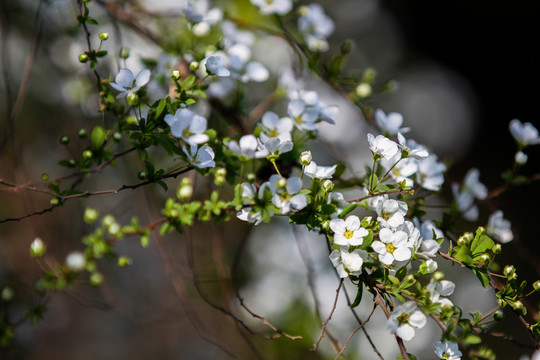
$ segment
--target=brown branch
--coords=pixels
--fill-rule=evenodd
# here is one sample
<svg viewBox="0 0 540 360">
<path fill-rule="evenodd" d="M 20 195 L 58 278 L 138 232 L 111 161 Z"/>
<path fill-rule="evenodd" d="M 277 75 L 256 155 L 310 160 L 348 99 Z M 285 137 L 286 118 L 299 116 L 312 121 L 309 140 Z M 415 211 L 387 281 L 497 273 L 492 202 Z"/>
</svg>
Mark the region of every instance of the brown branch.
<svg viewBox="0 0 540 360">
<path fill-rule="evenodd" d="M 368 318 L 364 323 L 360 323 L 353 331 L 349 336 L 344 345 L 337 355 L 336 354 L 335 360 L 337 360 L 345 350 L 348 345 L 348 344 L 352 338 L 360 329 L 364 328 L 364 326 L 371 318 L 376 308 L 376 305 L 374 305 L 372 310 Z"/>
<path fill-rule="evenodd" d="M 223 345 L 214 340 L 202 332 L 206 329 L 200 329 L 201 325 L 201 322 L 191 310 L 186 300 L 186 291 L 185 286 L 182 280 L 175 271 L 170 254 L 170 251 L 164 249 L 164 245 L 161 241 L 162 237 L 159 237 L 157 242 L 160 253 L 164 261 L 165 267 L 167 272 L 170 276 L 173 287 L 178 296 L 185 313 L 198 335 L 204 340 L 217 347 L 233 359 L 237 357 L 228 349 Z"/>
<path fill-rule="evenodd" d="M 333 314 L 336 309 L 339 296 L 340 290 L 343 284 L 343 280 L 341 277 L 338 288 L 336 290 L 336 295 L 334 301 L 333 307 L 328 317 L 322 324 L 321 331 L 318 338 L 313 345 L 312 350 L 313 351 L 317 350 L 318 345 L 322 339 L 324 335 L 326 327 L 328 323 L 332 317 Z"/>
</svg>

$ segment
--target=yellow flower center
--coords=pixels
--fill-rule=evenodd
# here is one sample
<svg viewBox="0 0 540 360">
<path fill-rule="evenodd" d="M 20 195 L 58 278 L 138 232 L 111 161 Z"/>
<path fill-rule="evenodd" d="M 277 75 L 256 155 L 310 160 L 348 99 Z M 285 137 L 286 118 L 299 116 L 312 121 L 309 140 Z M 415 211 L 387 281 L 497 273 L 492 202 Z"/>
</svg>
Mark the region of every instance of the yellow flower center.
<svg viewBox="0 0 540 360">
<path fill-rule="evenodd" d="M 189 128 L 187 128 L 183 130 L 182 135 L 184 138 L 188 138 L 190 137 L 190 133 Z"/>
<path fill-rule="evenodd" d="M 408 323 L 408 322 L 410 315 L 411 314 L 405 313 L 401 313 L 397 318 L 398 322 L 401 324 Z"/>
<path fill-rule="evenodd" d="M 344 234 L 344 237 L 347 239 L 351 239 L 353 236 L 354 232 L 350 230 L 346 230 Z"/>
<path fill-rule="evenodd" d="M 271 137 L 277 137 L 278 135 L 278 133 L 276 129 L 271 129 L 273 130 L 270 130 L 268 134 L 270 138 Z"/>
<path fill-rule="evenodd" d="M 301 125 L 303 122 L 303 120 L 301 116 L 296 116 L 294 119 L 295 122 L 299 125 Z"/>
<path fill-rule="evenodd" d="M 386 245 L 386 248 L 387 252 L 392 254 L 396 249 L 396 247 L 391 243 L 390 243 Z"/>
<path fill-rule="evenodd" d="M 443 359 L 449 359 L 450 357 L 450 355 L 449 355 L 445 353 L 442 355 Z"/>
</svg>

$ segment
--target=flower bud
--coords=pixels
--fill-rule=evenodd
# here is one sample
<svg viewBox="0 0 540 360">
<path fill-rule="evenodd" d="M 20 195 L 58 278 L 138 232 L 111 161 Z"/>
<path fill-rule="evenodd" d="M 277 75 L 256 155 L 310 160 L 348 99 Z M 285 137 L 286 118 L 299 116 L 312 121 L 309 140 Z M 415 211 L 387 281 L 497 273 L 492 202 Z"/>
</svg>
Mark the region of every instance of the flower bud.
<svg viewBox="0 0 540 360">
<path fill-rule="evenodd" d="M 111 236 L 115 236 L 119 234 L 121 229 L 118 223 L 112 223 L 108 228 L 108 232 Z"/>
<path fill-rule="evenodd" d="M 96 286 L 98 286 L 102 284 L 104 280 L 104 278 L 102 274 L 98 272 L 93 272 L 95 273 L 92 273 L 89 280 L 91 285 Z"/>
<path fill-rule="evenodd" d="M 174 81 L 176 81 L 180 79 L 181 75 L 179 70 L 173 70 L 170 75 L 170 78 Z"/>
<path fill-rule="evenodd" d="M 514 305 L 513 308 L 517 310 L 520 310 L 524 308 L 524 306 L 522 302 L 518 300 L 516 301 L 515 301 L 513 305 Z"/>
<path fill-rule="evenodd" d="M 127 100 L 128 104 L 133 105 L 131 106 L 136 106 L 139 102 L 139 96 L 135 93 L 129 93 L 127 96 Z"/>
<path fill-rule="evenodd" d="M 334 187 L 334 185 L 332 181 L 328 179 L 325 179 L 322 184 L 322 188 L 325 192 L 329 193 L 333 191 Z"/>
<path fill-rule="evenodd" d="M 506 265 L 503 271 L 504 275 L 508 278 L 515 274 L 515 267 L 512 265 Z"/>
<path fill-rule="evenodd" d="M 487 254 L 482 254 L 479 259 L 480 261 L 484 263 L 484 264 L 489 262 L 490 260 L 490 256 Z"/>
<path fill-rule="evenodd" d="M 502 250 L 502 248 L 501 244 L 495 244 L 492 248 L 492 252 L 495 254 L 500 254 Z"/>
<path fill-rule="evenodd" d="M 7 286 L 3 288 L 0 296 L 1 298 L 4 302 L 8 302 L 12 300 L 14 296 L 14 290 Z"/>
<path fill-rule="evenodd" d="M 86 265 L 86 260 L 84 256 L 81 252 L 77 251 L 75 251 L 67 255 L 66 260 L 66 265 L 70 270 L 78 272 L 84 270 L 84 269 Z"/>
<path fill-rule="evenodd" d="M 325 221 L 321 223 L 321 229 L 325 231 L 329 232 L 331 231 L 330 224 L 329 226 L 330 222 L 329 220 L 325 220 Z"/>
<path fill-rule="evenodd" d="M 362 81 L 369 84 L 373 83 L 375 80 L 377 73 L 375 69 L 371 67 L 367 67 L 363 72 L 362 77 Z"/>
<path fill-rule="evenodd" d="M 422 273 L 426 274 L 430 274 L 434 272 L 438 269 L 438 263 L 435 261 L 431 259 L 429 259 L 420 265 L 420 269 Z"/>
<path fill-rule="evenodd" d="M 467 232 L 458 238 L 457 243 L 460 247 L 461 246 L 468 244 L 471 241 L 473 240 L 474 236 L 472 233 L 468 232 Z"/>
<path fill-rule="evenodd" d="M 195 61 L 193 61 L 189 64 L 189 68 L 191 71 L 195 71 L 198 70 L 200 65 L 199 62 Z"/>
<path fill-rule="evenodd" d="M 83 159 L 91 159 L 93 155 L 93 154 L 91 150 L 87 150 L 83 151 L 82 155 Z"/>
<path fill-rule="evenodd" d="M 282 189 L 286 187 L 287 183 L 286 179 L 282 177 L 276 182 L 276 186 L 278 189 Z"/>
<path fill-rule="evenodd" d="M 504 317 L 504 312 L 501 310 L 497 310 L 493 315 L 493 319 L 497 321 L 499 321 L 503 319 Z"/>
<path fill-rule="evenodd" d="M 108 39 L 109 35 L 107 32 L 100 32 L 98 36 L 100 40 L 104 41 Z"/>
<path fill-rule="evenodd" d="M 70 140 L 71 139 L 67 136 L 63 136 L 60 138 L 60 142 L 62 145 L 66 145 L 69 144 Z"/>
<path fill-rule="evenodd" d="M 246 179 L 251 183 L 255 181 L 256 179 L 256 174 L 252 173 L 248 173 L 246 176 Z"/>
<path fill-rule="evenodd" d="M 310 165 L 310 164 L 312 161 L 312 155 L 310 151 L 305 151 L 300 154 L 300 161 L 301 165 L 305 166 Z"/>
<path fill-rule="evenodd" d="M 120 58 L 125 59 L 127 59 L 130 55 L 129 49 L 124 47 L 123 46 L 120 50 L 119 54 Z"/>
<path fill-rule="evenodd" d="M 48 181 L 50 177 L 49 174 L 45 173 L 44 172 L 41 176 L 41 180 L 44 181 Z"/>
<path fill-rule="evenodd" d="M 359 98 L 363 99 L 371 95 L 372 93 L 372 87 L 370 84 L 366 83 L 361 83 L 356 87 L 355 91 Z"/>
<path fill-rule="evenodd" d="M 46 251 L 46 247 L 43 241 L 38 237 L 36 237 L 33 241 L 30 246 L 30 255 L 35 258 L 38 258 L 44 255 Z"/>
<path fill-rule="evenodd" d="M 122 134 L 118 132 L 115 132 L 112 137 L 113 137 L 113 140 L 117 142 L 121 140 L 122 138 Z"/>
<path fill-rule="evenodd" d="M 515 160 L 516 164 L 521 165 L 523 165 L 527 163 L 528 157 L 526 154 L 521 151 L 518 151 L 515 155 Z"/>
<path fill-rule="evenodd" d="M 87 224 L 91 224 L 97 220 L 99 216 L 99 212 L 95 209 L 91 208 L 86 208 L 84 214 L 84 220 Z"/>
<path fill-rule="evenodd" d="M 81 63 L 86 63 L 88 60 L 89 59 L 87 54 L 85 53 L 83 53 L 78 56 L 78 61 Z"/>
<path fill-rule="evenodd" d="M 80 129 L 78 133 L 78 137 L 82 139 L 87 137 L 87 133 L 85 129 Z"/>
<path fill-rule="evenodd" d="M 131 265 L 132 261 L 131 259 L 125 256 L 120 256 L 118 260 L 118 265 L 121 267 L 125 267 Z"/>
<path fill-rule="evenodd" d="M 111 215 L 106 215 L 102 220 L 102 224 L 107 227 L 109 227 L 116 223 L 115 218 Z"/>
<path fill-rule="evenodd" d="M 540 280 L 538 280 L 533 283 L 533 287 L 535 291 L 540 292 Z"/>
<path fill-rule="evenodd" d="M 444 280 L 445 276 L 443 272 L 441 271 L 436 271 L 433 275 L 433 279 L 438 282 Z"/>
<path fill-rule="evenodd" d="M 405 278 L 405 282 L 409 283 L 413 283 L 416 280 L 413 274 L 408 274 Z"/>
<path fill-rule="evenodd" d="M 193 193 L 193 188 L 191 184 L 191 182 L 189 178 L 183 178 L 178 187 L 176 195 L 177 195 L 178 199 L 183 200 L 185 200 L 191 197 Z"/>
</svg>

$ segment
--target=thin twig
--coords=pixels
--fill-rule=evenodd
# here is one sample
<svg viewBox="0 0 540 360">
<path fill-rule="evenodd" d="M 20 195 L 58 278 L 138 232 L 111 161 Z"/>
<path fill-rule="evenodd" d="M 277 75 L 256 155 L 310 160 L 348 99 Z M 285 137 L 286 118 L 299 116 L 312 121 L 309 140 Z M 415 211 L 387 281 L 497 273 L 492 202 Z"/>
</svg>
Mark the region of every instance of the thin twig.
<svg viewBox="0 0 540 360">
<path fill-rule="evenodd" d="M 313 345 L 312 350 L 313 351 L 317 350 L 317 348 L 324 335 L 326 327 L 328 323 L 331 319 L 333 314 L 336 309 L 339 296 L 340 290 L 343 284 L 343 279 L 340 279 L 339 285 L 337 289 L 336 290 L 336 295 L 334 301 L 333 307 L 328 317 L 322 324 L 321 331 L 318 338 Z"/>
</svg>

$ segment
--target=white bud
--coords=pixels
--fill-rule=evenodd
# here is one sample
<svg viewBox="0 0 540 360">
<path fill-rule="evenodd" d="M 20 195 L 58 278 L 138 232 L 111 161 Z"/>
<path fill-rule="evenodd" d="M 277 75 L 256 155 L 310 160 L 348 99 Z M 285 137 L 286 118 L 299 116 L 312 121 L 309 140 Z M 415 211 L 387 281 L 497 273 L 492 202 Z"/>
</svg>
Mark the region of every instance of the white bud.
<svg viewBox="0 0 540 360">
<path fill-rule="evenodd" d="M 46 247 L 43 241 L 38 237 L 33 240 L 30 246 L 30 253 L 32 257 L 38 258 L 44 255 L 45 251 L 46 251 Z"/>
<path fill-rule="evenodd" d="M 528 157 L 526 154 L 521 151 L 518 151 L 515 155 L 515 162 L 520 165 L 523 165 L 527 163 Z"/>
<path fill-rule="evenodd" d="M 70 269 L 74 271 L 81 271 L 85 268 L 86 264 L 86 260 L 84 256 L 81 252 L 75 251 L 67 255 L 66 260 L 66 266 Z"/>
<path fill-rule="evenodd" d="M 281 178 L 276 182 L 276 186 L 278 189 L 282 189 L 286 187 L 287 183 L 286 179 L 285 178 Z"/>
<path fill-rule="evenodd" d="M 300 154 L 300 164 L 306 166 L 310 164 L 312 160 L 312 155 L 310 151 L 305 151 Z"/>
<path fill-rule="evenodd" d="M 361 98 L 365 98 L 371 95 L 372 93 L 372 88 L 370 84 L 366 83 L 360 83 L 356 88 L 356 94 Z"/>
</svg>

